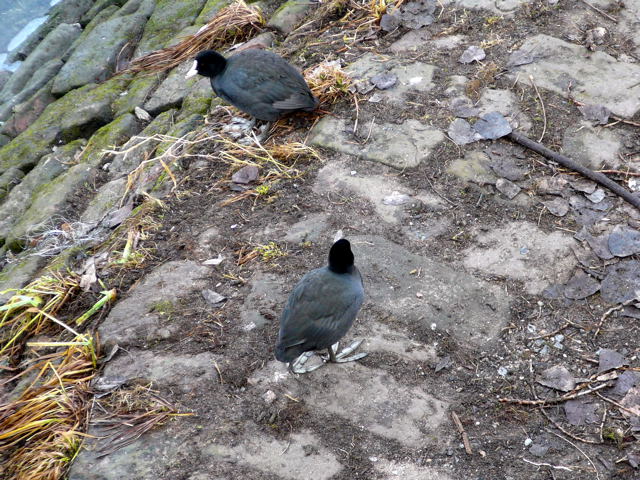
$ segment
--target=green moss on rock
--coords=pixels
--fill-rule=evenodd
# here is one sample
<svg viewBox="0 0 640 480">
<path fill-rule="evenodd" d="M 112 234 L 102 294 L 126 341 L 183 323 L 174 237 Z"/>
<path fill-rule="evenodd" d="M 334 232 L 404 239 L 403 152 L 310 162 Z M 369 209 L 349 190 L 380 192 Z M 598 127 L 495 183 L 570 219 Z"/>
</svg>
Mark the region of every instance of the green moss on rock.
<svg viewBox="0 0 640 480">
<path fill-rule="evenodd" d="M 134 169 L 149 155 L 155 150 L 157 143 L 153 141 L 148 141 L 144 142 L 141 138 L 145 138 L 152 137 L 157 134 L 166 134 L 174 123 L 175 110 L 169 110 L 157 116 L 139 135 L 140 138 L 134 138 L 127 142 L 123 148 L 128 153 L 116 155 L 112 161 L 109 170 L 112 178 L 118 175 L 128 174 Z M 139 147 L 135 148 L 139 143 Z"/>
<path fill-rule="evenodd" d="M 203 25 L 207 23 L 223 8 L 227 6 L 231 3 L 231 0 L 208 0 L 202 9 L 195 21 L 195 25 Z"/>
<path fill-rule="evenodd" d="M 128 113 L 133 112 L 136 106 L 142 106 L 152 92 L 160 83 L 164 77 L 164 74 L 149 75 L 139 74 L 129 85 L 124 95 L 119 96 L 114 102 L 112 106 L 116 116 Z"/>
<path fill-rule="evenodd" d="M 79 160 L 80 163 L 85 163 L 91 166 L 99 166 L 105 155 L 103 150 L 112 149 L 123 144 L 133 135 L 139 132 L 141 128 L 141 124 L 133 114 L 126 113 L 98 130 L 95 133 L 90 139 Z"/>
<path fill-rule="evenodd" d="M 14 166 L 23 169 L 33 167 L 43 155 L 50 153 L 52 145 L 57 142 L 66 143 L 80 137 L 87 137 L 99 127 L 113 120 L 111 105 L 120 92 L 125 89 L 130 80 L 128 76 L 118 76 L 98 86 L 92 84 L 73 90 L 55 102 L 49 105 L 32 125 L 7 145 L 0 149 L 0 172 Z"/>
<path fill-rule="evenodd" d="M 70 168 L 67 172 L 59 176 L 49 183 L 41 185 L 34 191 L 30 208 L 21 216 L 20 220 L 13 228 L 7 238 L 6 246 L 14 251 L 21 251 L 25 246 L 27 237 L 32 234 L 54 226 L 51 222 L 62 213 L 72 195 L 93 174 L 93 170 L 89 165 L 81 164 Z"/>
<path fill-rule="evenodd" d="M 142 38 L 135 53 L 135 57 L 143 55 L 164 47 L 171 41 L 174 36 L 184 28 L 193 24 L 193 22 L 202 9 L 206 0 L 158 0 L 154 11 L 146 25 Z"/>
</svg>

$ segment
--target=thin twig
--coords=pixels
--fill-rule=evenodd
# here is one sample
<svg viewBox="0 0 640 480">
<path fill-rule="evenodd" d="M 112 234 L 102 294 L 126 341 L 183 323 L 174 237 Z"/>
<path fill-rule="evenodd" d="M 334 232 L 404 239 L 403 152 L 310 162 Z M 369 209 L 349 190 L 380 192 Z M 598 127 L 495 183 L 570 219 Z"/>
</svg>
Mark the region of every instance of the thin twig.
<svg viewBox="0 0 640 480">
<path fill-rule="evenodd" d="M 638 297 L 640 297 L 640 295 L 637 291 L 636 294 L 633 298 L 626 301 L 620 304 L 610 308 L 602 315 L 597 328 L 594 334 L 594 339 L 597 337 L 607 317 L 613 313 L 613 312 L 621 310 L 625 307 L 629 305 L 638 301 Z"/>
<path fill-rule="evenodd" d="M 562 470 L 572 472 L 574 471 L 573 468 L 568 467 L 560 465 L 554 465 L 547 463 L 540 463 L 531 461 L 523 457 L 522 456 L 522 460 L 525 462 L 535 466 L 542 467 L 542 466 L 547 467 L 558 470 Z"/>
<path fill-rule="evenodd" d="M 355 95 L 354 93 L 353 97 L 355 105 L 356 115 L 356 116 L 353 129 L 354 135 L 357 135 L 357 131 L 359 116 L 359 106 L 356 93 Z"/>
<path fill-rule="evenodd" d="M 640 172 L 627 172 L 618 170 L 614 170 L 608 169 L 610 170 L 598 170 L 595 172 L 606 174 L 615 174 L 627 176 L 631 176 L 635 177 L 640 176 Z"/>
<path fill-rule="evenodd" d="M 426 176 L 424 178 L 427 182 L 433 191 L 435 193 L 441 198 L 451 205 L 455 207 L 458 207 L 459 205 L 449 199 L 437 190 L 434 186 L 430 179 Z"/>
<path fill-rule="evenodd" d="M 560 403 L 583 396 L 587 394 L 592 393 L 609 386 L 607 382 L 591 389 L 574 391 L 559 397 L 548 399 L 539 399 L 535 400 L 506 398 L 499 398 L 500 403 L 512 403 L 520 405 L 550 405 Z"/>
<path fill-rule="evenodd" d="M 528 341 L 540 339 L 549 337 L 555 335 L 571 325 L 568 321 L 567 323 L 555 330 L 551 332 L 546 334 L 533 337 L 527 338 Z"/>
<path fill-rule="evenodd" d="M 554 420 L 551 417 L 545 410 L 541 408 L 539 410 L 542 415 L 552 424 L 559 430 L 569 437 L 581 442 L 589 444 L 599 444 L 603 442 L 597 442 L 581 438 L 573 434 L 565 429 L 558 423 Z M 536 400 L 538 399 L 537 393 L 533 384 L 530 387 L 533 395 Z"/>
<path fill-rule="evenodd" d="M 588 455 L 581 449 L 575 444 L 567 439 L 556 433 L 548 429 L 546 429 L 546 431 L 554 435 L 568 443 L 578 450 L 588 461 L 592 466 L 595 471 L 596 476 L 596 480 L 600 479 L 598 470 L 594 463 Z"/>
<path fill-rule="evenodd" d="M 473 453 L 469 441 L 468 436 L 457 414 L 452 410 L 451 416 L 455 424 L 457 429 L 461 435 L 465 450 L 468 455 L 472 455 Z"/>
<path fill-rule="evenodd" d="M 220 384 L 224 384 L 224 383 L 220 368 L 219 367 L 217 361 L 214 361 L 214 366 L 217 371 L 219 378 Z"/>
<path fill-rule="evenodd" d="M 596 12 L 602 15 L 615 23 L 618 23 L 618 20 L 614 17 L 613 17 L 602 10 L 592 5 L 585 0 L 580 0 L 581 2 Z"/>
<path fill-rule="evenodd" d="M 547 126 L 547 122 L 546 111 L 543 100 L 539 91 L 535 83 L 532 75 L 529 76 L 530 81 L 535 91 L 541 106 L 543 117 L 543 129 L 540 137 L 537 142 L 542 142 L 546 132 Z"/>
<path fill-rule="evenodd" d="M 286 446 L 280 454 L 280 455 L 284 455 L 287 451 L 289 448 L 291 444 L 291 440 L 289 439 L 287 446 Z"/>
<path fill-rule="evenodd" d="M 550 416 L 544 409 L 540 409 L 541 414 L 552 424 L 559 430 L 566 435 L 573 439 L 587 444 L 598 445 L 604 442 L 599 442 L 579 437 L 564 428 L 558 423 L 550 417 Z"/>
<path fill-rule="evenodd" d="M 600 426 L 599 432 L 600 442 L 604 444 L 603 430 L 607 415 L 608 409 L 607 411 L 606 405 L 604 408 L 602 420 Z"/>
<path fill-rule="evenodd" d="M 611 399 L 604 396 L 597 392 L 596 395 L 603 400 L 607 402 L 612 404 L 618 408 L 634 416 L 637 416 L 637 411 L 632 410 Z"/>
</svg>

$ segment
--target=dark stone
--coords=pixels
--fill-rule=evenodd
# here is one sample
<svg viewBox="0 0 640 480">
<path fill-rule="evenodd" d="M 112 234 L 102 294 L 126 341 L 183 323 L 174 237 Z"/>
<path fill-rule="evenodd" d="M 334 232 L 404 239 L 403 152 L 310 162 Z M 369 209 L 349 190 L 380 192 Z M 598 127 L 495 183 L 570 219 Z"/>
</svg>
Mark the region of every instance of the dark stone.
<svg viewBox="0 0 640 480">
<path fill-rule="evenodd" d="M 624 260 L 615 265 L 609 267 L 606 275 L 601 284 L 601 295 L 604 301 L 614 304 L 622 303 L 636 297 L 636 291 L 640 290 L 640 261 L 634 260 Z"/>
</svg>

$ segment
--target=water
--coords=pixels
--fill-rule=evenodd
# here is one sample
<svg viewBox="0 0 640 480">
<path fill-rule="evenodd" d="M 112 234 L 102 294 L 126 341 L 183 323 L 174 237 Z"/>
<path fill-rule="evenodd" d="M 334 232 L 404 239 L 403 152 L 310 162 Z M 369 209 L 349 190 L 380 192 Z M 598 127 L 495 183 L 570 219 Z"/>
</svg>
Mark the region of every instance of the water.
<svg viewBox="0 0 640 480">
<path fill-rule="evenodd" d="M 52 6 L 61 0 L 0 0 L 0 68 L 4 69 L 15 70 L 20 62 L 10 65 L 6 65 L 5 63 L 8 52 L 20 45 L 24 40 L 46 20 L 46 15 Z"/>
</svg>

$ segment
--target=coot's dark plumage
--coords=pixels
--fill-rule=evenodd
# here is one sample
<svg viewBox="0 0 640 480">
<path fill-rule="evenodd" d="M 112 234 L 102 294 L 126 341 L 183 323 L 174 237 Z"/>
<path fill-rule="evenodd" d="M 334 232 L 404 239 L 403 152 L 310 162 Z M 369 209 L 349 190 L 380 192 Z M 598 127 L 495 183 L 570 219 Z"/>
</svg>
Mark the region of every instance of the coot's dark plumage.
<svg viewBox="0 0 640 480">
<path fill-rule="evenodd" d="M 195 58 L 194 66 L 187 76 L 197 73 L 211 78 L 211 85 L 216 94 L 232 105 L 260 120 L 271 122 L 288 113 L 300 110 L 311 111 L 317 107 L 318 103 L 301 74 L 281 57 L 272 52 L 260 49 L 247 49 L 226 59 L 220 54 L 211 50 L 202 51 Z"/>
<path fill-rule="evenodd" d="M 328 265 L 308 272 L 295 287 L 290 296 L 280 319 L 280 330 L 276 348 L 276 358 L 282 362 L 291 362 L 307 351 L 329 349 L 330 361 L 345 361 L 362 358 L 363 354 L 345 359 L 343 354 L 339 354 L 337 359 L 331 347 L 345 335 L 351 326 L 363 302 L 364 290 L 361 276 L 354 264 L 354 257 L 347 239 L 340 239 L 334 243 L 330 250 Z"/>
</svg>

